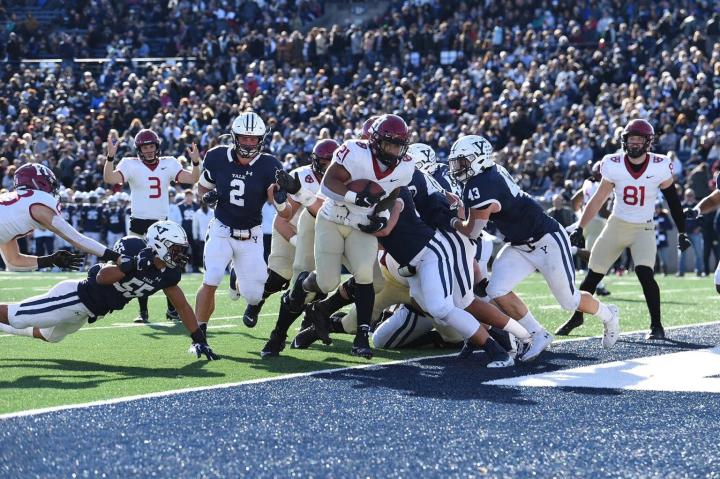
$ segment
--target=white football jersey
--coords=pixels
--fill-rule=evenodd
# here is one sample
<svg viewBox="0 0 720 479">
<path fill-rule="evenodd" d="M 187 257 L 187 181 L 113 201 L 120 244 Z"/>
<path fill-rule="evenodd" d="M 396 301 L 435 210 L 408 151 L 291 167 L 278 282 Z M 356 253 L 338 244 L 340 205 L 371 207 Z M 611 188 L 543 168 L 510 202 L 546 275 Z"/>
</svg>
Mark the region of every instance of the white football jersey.
<svg viewBox="0 0 720 479">
<path fill-rule="evenodd" d="M 302 188 L 295 194 L 288 194 L 288 196 L 306 208 L 313 204 L 317 198 L 325 198 L 320 192 L 320 181 L 315 174 L 310 165 L 303 165 L 289 172 L 292 176 L 296 176 L 299 180 Z M 298 208 L 289 223 L 296 226 L 301 212 L 303 208 Z"/>
<path fill-rule="evenodd" d="M 415 169 L 414 160 L 408 155 L 393 168 L 384 170 L 380 163 L 373 158 L 367 140 L 348 140 L 334 152 L 332 162 L 340 164 L 349 172 L 351 177 L 350 181 L 365 179 L 370 180 L 380 185 L 385 192 L 384 198 L 396 188 L 409 185 Z M 331 221 L 356 227 L 360 224 L 368 224 L 367 216 L 371 214 L 374 208 L 361 207 L 351 203 L 343 202 L 337 202 L 331 199 L 327 199 L 320 211 L 323 217 Z"/>
<path fill-rule="evenodd" d="M 601 168 L 601 173 L 604 179 L 614 184 L 615 199 L 612 214 L 622 220 L 631 223 L 645 223 L 653 221 L 654 211 L 654 206 L 660 191 L 660 184 L 673 177 L 672 164 L 667 156 L 648 152 L 646 162 L 642 169 L 636 173 L 625 163 L 630 161 L 621 152 L 603 157 Z"/>
<path fill-rule="evenodd" d="M 127 157 L 122 159 L 117 166 L 116 170 L 122 174 L 124 180 L 130 187 L 132 214 L 133 218 L 158 220 L 167 218 L 169 214 L 169 202 L 168 189 L 172 181 L 177 182 L 178 175 L 183 169 L 176 157 L 164 156 L 152 167 L 147 165 L 139 159 L 134 157 Z"/>
<path fill-rule="evenodd" d="M 4 244 L 13 239 L 24 236 L 32 232 L 35 228 L 39 228 L 42 226 L 33 219 L 30 212 L 30 208 L 36 204 L 42 204 L 59 213 L 60 209 L 59 199 L 48 193 L 38 190 L 23 190 L 0 194 L 0 244 Z"/>
</svg>

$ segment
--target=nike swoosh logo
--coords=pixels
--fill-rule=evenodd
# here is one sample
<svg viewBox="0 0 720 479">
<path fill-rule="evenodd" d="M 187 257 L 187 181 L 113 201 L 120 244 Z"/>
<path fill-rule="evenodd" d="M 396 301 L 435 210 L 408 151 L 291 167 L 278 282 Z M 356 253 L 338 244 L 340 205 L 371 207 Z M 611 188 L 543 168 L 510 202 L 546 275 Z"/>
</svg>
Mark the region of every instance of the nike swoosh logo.
<svg viewBox="0 0 720 479">
<path fill-rule="evenodd" d="M 391 182 L 398 181 L 400 180 L 398 179 L 390 179 L 389 181 Z"/>
<path fill-rule="evenodd" d="M 164 170 L 166 169 L 166 167 L 162 167 L 159 169 Z"/>
<path fill-rule="evenodd" d="M 648 178 L 652 178 L 655 176 L 653 175 L 649 175 L 645 177 L 647 178 L 650 179 Z"/>
</svg>

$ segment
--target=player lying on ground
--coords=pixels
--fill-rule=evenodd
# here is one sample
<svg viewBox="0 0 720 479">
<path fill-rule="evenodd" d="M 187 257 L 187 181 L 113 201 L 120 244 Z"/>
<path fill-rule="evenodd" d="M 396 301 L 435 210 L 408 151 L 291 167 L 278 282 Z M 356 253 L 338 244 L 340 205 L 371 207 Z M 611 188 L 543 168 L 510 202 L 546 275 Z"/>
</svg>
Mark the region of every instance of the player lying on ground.
<svg viewBox="0 0 720 479">
<path fill-rule="evenodd" d="M 59 342 L 66 336 L 75 332 L 87 323 L 93 323 L 113 311 L 123 309 L 133 298 L 148 297 L 161 289 L 174 304 L 193 341 L 191 349 L 199 358 L 203 353 L 208 360 L 219 359 L 207 344 L 204 330 L 199 327 L 194 313 L 178 283 L 186 260 L 184 253 L 188 245 L 184 230 L 178 225 L 168 220 L 154 223 L 147 231 L 148 245 L 140 238 L 127 236 L 115 244 L 115 252 L 122 254 L 119 264 L 96 264 L 89 271 L 85 280 L 67 280 L 58 284 L 45 294 L 29 298 L 19 303 L 0 305 L 0 330 L 14 335 L 32 337 L 50 342 Z"/>
<path fill-rule="evenodd" d="M 59 214 L 60 210 L 58 195 L 59 183 L 51 170 L 40 164 L 34 163 L 24 165 L 17 169 L 13 179 L 15 191 L 0 196 L 0 252 L 9 271 L 30 271 L 53 266 L 69 269 L 78 269 L 83 265 L 82 256 L 64 250 L 60 250 L 50 255 L 41 257 L 21 254 L 17 243 L 17 239 L 30 233 L 37 228 L 49 229 L 80 251 L 100 257 L 104 261 L 116 260 L 119 255 L 96 241 L 80 233 L 74 228 Z"/>
</svg>

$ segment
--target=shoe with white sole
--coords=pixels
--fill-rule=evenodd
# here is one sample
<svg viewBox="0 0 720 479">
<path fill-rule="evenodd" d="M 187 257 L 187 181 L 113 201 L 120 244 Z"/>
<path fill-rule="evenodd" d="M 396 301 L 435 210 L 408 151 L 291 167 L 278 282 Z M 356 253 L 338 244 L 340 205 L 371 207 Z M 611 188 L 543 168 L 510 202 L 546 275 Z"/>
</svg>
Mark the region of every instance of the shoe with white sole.
<svg viewBox="0 0 720 479">
<path fill-rule="evenodd" d="M 522 354 L 518 352 L 517 359 L 522 362 L 529 362 L 533 361 L 546 349 L 550 346 L 554 338 L 548 331 L 544 329 L 531 333 L 532 341 L 530 345 Z"/>
<path fill-rule="evenodd" d="M 503 368 L 510 367 L 514 366 L 515 362 L 513 358 L 507 353 L 502 354 L 504 355 L 499 355 L 490 359 L 492 360 L 487 364 L 486 368 Z"/>
<path fill-rule="evenodd" d="M 602 340 L 602 346 L 605 348 L 612 348 L 618 340 L 620 332 L 620 328 L 619 323 L 620 315 L 618 307 L 614 305 L 608 305 L 608 309 L 612 312 L 612 318 L 608 321 L 604 323 L 604 332 Z"/>
</svg>

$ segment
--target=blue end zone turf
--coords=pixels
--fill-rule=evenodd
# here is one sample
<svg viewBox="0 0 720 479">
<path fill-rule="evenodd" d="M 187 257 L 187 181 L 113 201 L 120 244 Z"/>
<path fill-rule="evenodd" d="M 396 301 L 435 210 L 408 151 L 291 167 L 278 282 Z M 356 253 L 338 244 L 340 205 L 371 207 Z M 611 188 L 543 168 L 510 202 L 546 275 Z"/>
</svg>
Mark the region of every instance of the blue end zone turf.
<svg viewBox="0 0 720 479">
<path fill-rule="evenodd" d="M 650 477 L 707 476 L 720 472 L 720 415 L 720 394 L 697 392 L 663 392 L 620 389 L 500 386 L 484 384 L 489 381 L 713 347 L 720 344 L 720 325 L 674 329 L 672 342 L 644 342 L 640 335 L 622 336 L 614 350 L 602 350 L 597 339 L 558 343 L 536 363 L 505 370 L 485 370 L 482 353 L 464 361 L 447 357 L 254 384 L 8 419 L 0 421 L 0 477 L 85 475 L 191 477 L 287 477 L 291 476 L 378 477 L 429 475 L 532 477 Z"/>
</svg>

